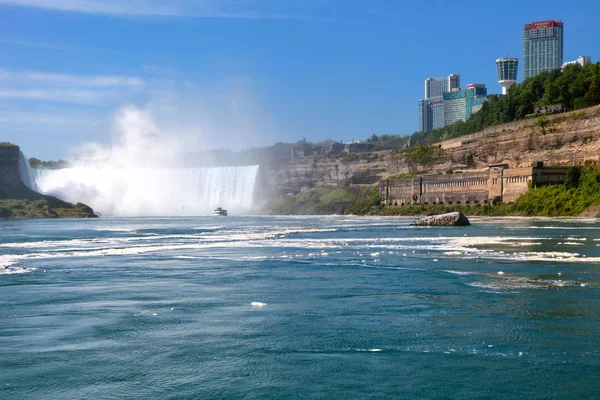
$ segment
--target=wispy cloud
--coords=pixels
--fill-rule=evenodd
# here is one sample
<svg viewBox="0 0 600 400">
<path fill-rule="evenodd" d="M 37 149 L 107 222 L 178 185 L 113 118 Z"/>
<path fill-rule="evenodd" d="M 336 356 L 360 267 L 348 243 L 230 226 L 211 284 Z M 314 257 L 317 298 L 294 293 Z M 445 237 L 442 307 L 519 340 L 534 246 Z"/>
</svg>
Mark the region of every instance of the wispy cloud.
<svg viewBox="0 0 600 400">
<path fill-rule="evenodd" d="M 32 47 L 44 48 L 56 50 L 69 51 L 77 51 L 77 49 L 70 47 L 39 42 L 34 42 L 15 39 L 9 38 L 0 38 L 0 43 Z"/>
<path fill-rule="evenodd" d="M 47 0 L 0 0 L 0 4 L 16 6 L 30 7 L 69 12 L 75 12 L 91 14 L 99 14 L 119 16 L 156 16 L 202 18 L 231 18 L 254 19 L 313 19 L 312 17 L 274 12 L 268 12 L 252 9 L 247 6 L 252 3 L 242 2 L 235 3 L 231 1 L 221 0 L 200 0 L 192 2 L 177 0 Z"/>
<path fill-rule="evenodd" d="M 0 69 L 0 99 L 25 100 L 88 105 L 101 105 L 117 100 L 130 97 L 142 92 L 147 83 L 140 77 L 100 75 L 78 75 L 31 71 L 13 71 Z"/>
<path fill-rule="evenodd" d="M 100 118 L 101 115 L 86 113 L 82 114 L 71 109 L 65 110 L 40 111 L 4 110 L 0 108 L 0 124 L 17 124 L 24 125 L 28 127 L 35 126 L 40 127 L 46 130 L 63 129 L 63 126 L 67 126 L 76 124 L 80 126 L 87 124 L 89 125 L 93 118 Z"/>
<path fill-rule="evenodd" d="M 64 103 L 83 104 L 90 105 L 97 104 L 110 97 L 106 92 L 71 89 L 28 89 L 24 90 L 6 89 L 4 90 L 0 90 L 0 98 L 9 99 L 20 99 L 57 102 Z"/>
<path fill-rule="evenodd" d="M 29 71 L 21 72 L 11 71 L 0 69 L 0 81 L 5 80 L 13 82 L 34 82 L 48 84 L 57 84 L 70 86 L 89 87 L 117 87 L 121 86 L 138 87 L 143 86 L 145 82 L 140 78 L 136 77 L 118 76 L 88 76 L 50 73 Z"/>
</svg>

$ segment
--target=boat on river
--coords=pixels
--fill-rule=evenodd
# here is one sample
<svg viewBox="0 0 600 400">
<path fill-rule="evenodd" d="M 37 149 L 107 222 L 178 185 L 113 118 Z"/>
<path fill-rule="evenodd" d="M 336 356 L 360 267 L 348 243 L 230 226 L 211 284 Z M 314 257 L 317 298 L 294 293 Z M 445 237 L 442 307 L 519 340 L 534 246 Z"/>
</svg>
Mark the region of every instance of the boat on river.
<svg viewBox="0 0 600 400">
<path fill-rule="evenodd" d="M 227 210 L 225 210 L 220 207 L 217 207 L 214 212 L 214 216 L 227 216 Z"/>
</svg>

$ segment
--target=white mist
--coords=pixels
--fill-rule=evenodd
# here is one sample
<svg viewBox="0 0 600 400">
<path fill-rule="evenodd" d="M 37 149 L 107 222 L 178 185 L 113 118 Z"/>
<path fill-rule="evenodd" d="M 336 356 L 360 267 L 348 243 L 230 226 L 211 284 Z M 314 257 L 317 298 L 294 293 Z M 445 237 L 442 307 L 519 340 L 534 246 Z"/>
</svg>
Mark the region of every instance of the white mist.
<svg viewBox="0 0 600 400">
<path fill-rule="evenodd" d="M 41 192 L 53 195 L 69 202 L 83 202 L 102 215 L 109 216 L 178 216 L 211 215 L 216 207 L 226 208 L 232 216 L 252 211 L 259 166 L 199 168 L 182 168 L 182 155 L 188 139 L 161 130 L 148 112 L 134 108 L 126 108 L 120 112 L 116 120 L 118 134 L 111 146 L 89 145 L 80 150 L 80 156 L 70 169 L 38 171 L 37 186 Z"/>
</svg>

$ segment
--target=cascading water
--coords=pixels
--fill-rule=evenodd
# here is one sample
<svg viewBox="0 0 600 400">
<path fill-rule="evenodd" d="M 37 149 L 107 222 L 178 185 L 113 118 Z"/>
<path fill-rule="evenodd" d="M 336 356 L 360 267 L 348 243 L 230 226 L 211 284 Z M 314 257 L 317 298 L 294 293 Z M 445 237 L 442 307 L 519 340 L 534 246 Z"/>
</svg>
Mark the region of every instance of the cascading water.
<svg viewBox="0 0 600 400">
<path fill-rule="evenodd" d="M 35 191 L 38 191 L 38 188 L 36 184 L 36 179 L 35 179 L 33 170 L 30 165 L 28 160 L 22 152 L 20 152 L 19 163 L 19 172 L 20 178 L 23 184 L 24 184 L 29 188 Z"/>
<path fill-rule="evenodd" d="M 253 208 L 255 189 L 259 167 L 255 166 L 240 167 L 154 169 L 132 168 L 115 169 L 80 167 L 57 170 L 39 170 L 37 185 L 42 193 L 50 194 L 70 202 L 82 202 L 89 205 L 96 211 L 105 216 L 168 216 L 211 215 L 216 207 L 227 208 L 231 216 L 249 212 Z"/>
</svg>

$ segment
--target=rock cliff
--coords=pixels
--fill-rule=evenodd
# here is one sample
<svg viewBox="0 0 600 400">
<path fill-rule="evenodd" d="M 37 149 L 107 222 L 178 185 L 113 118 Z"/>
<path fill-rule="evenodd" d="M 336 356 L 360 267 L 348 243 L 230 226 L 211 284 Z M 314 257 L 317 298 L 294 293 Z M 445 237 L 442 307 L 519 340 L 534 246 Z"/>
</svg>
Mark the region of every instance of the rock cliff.
<svg viewBox="0 0 600 400">
<path fill-rule="evenodd" d="M 410 157 L 410 151 L 382 151 L 370 153 L 357 153 L 296 158 L 277 163 L 261 165 L 261 184 L 270 196 L 297 192 L 310 187 L 372 186 L 381 180 L 402 174 L 428 174 L 443 173 L 449 170 L 472 169 L 482 169 L 494 164 L 508 164 L 510 168 L 530 167 L 534 162 L 542 161 L 546 165 L 565 165 L 582 164 L 587 161 L 598 163 L 600 151 L 600 105 L 586 110 L 545 117 L 541 119 L 529 119 L 488 128 L 481 132 L 432 145 L 433 153 L 424 160 Z"/>
<path fill-rule="evenodd" d="M 19 163 L 20 151 L 18 146 L 10 145 L 2 145 L 0 148 L 0 197 L 8 197 L 8 194 L 14 191 L 18 191 L 22 184 L 19 175 Z"/>
</svg>

